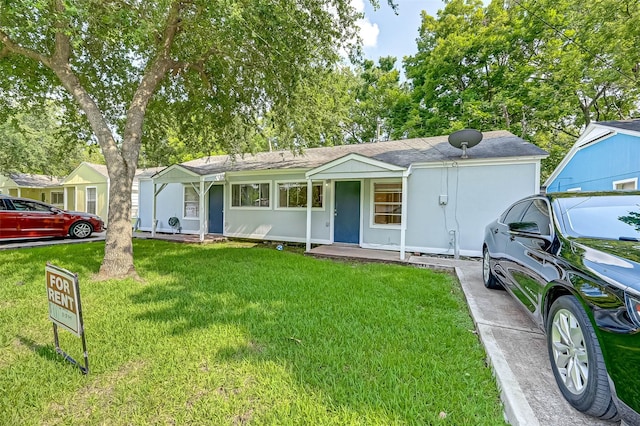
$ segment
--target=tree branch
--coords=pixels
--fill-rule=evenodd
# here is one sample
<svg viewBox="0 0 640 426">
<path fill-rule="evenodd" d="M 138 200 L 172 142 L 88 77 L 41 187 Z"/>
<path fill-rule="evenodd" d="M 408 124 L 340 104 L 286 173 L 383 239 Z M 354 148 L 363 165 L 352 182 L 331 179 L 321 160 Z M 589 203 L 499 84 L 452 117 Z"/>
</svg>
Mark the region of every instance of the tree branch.
<svg viewBox="0 0 640 426">
<path fill-rule="evenodd" d="M 577 139 L 580 136 L 577 134 L 575 134 L 568 131 L 563 128 L 557 127 L 551 124 L 549 124 L 549 127 L 554 130 L 558 131 L 572 137 Z"/>
<path fill-rule="evenodd" d="M 51 65 L 51 61 L 49 57 L 45 56 L 34 50 L 23 47 L 13 41 L 4 31 L 0 30 L 0 41 L 3 45 L 2 56 L 6 56 L 6 54 L 11 53 L 17 54 L 34 60 L 40 62 L 49 68 Z"/>
<path fill-rule="evenodd" d="M 56 0 L 53 6 L 56 17 L 55 20 L 55 26 L 56 30 L 55 35 L 55 48 L 53 56 L 54 56 L 56 62 L 61 63 L 69 63 L 71 52 L 70 41 L 70 37 L 66 34 L 66 30 L 68 30 L 68 22 L 62 18 L 65 12 L 65 8 L 63 0 Z"/>
<path fill-rule="evenodd" d="M 135 169 L 140 149 L 140 142 L 142 135 L 142 126 L 147 106 L 157 87 L 175 63 L 170 56 L 171 50 L 182 20 L 180 15 L 183 4 L 180 0 L 172 1 L 167 17 L 164 31 L 160 45 L 160 49 L 157 55 L 147 68 L 139 85 L 135 92 L 128 110 L 123 140 L 122 151 L 127 157 L 125 161 L 128 167 Z"/>
</svg>

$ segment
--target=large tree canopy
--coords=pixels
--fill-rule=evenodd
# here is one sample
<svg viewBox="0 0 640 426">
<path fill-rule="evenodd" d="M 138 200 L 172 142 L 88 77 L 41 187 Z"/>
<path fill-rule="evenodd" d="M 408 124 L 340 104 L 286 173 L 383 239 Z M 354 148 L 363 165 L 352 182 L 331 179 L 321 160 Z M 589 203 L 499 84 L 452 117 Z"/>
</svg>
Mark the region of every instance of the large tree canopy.
<svg viewBox="0 0 640 426">
<path fill-rule="evenodd" d="M 185 140 L 192 137 L 213 150 L 221 148 L 231 152 L 243 151 L 257 129 L 256 123 L 271 112 L 272 125 L 284 129 L 290 125 L 288 105 L 305 81 L 330 67 L 338 60 L 340 51 L 352 49 L 358 15 L 348 0 L 163 0 L 149 1 L 127 0 L 25 0 L 0 3 L 0 99 L 8 109 L 9 99 L 31 105 L 50 99 L 64 105 L 67 116 L 76 118 L 79 132 L 89 135 L 99 143 L 106 162 L 110 178 L 108 229 L 104 257 L 100 272 L 105 278 L 134 275 L 130 219 L 132 182 L 138 161 L 144 131 L 153 134 L 154 127 L 170 123 Z M 297 135 L 283 132 L 291 141 L 281 140 L 282 145 L 295 140 Z"/>
<path fill-rule="evenodd" d="M 445 134 L 463 127 L 473 127 L 484 130 L 507 129 L 536 143 L 552 153 L 545 172 L 553 168 L 585 126 L 594 120 L 599 121 L 630 118 L 638 114 L 640 57 L 637 48 L 640 37 L 640 11 L 637 0 L 595 0 L 587 8 L 582 0 L 495 0 L 486 6 L 481 0 L 450 0 L 435 18 L 423 13 L 416 54 L 405 59 L 406 72 L 412 87 L 412 101 L 404 120 L 403 129 L 410 137 Z"/>
</svg>

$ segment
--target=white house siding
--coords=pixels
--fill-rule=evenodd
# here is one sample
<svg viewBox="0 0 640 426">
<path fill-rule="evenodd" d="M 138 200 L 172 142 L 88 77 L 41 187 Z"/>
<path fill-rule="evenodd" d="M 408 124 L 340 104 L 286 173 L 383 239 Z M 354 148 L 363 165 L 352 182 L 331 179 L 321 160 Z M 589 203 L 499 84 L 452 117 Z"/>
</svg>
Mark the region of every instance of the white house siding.
<svg viewBox="0 0 640 426">
<path fill-rule="evenodd" d="M 365 179 L 361 188 L 363 192 L 364 198 L 361 217 L 363 224 L 362 246 L 370 249 L 400 250 L 400 241 L 401 237 L 400 230 L 400 226 L 395 226 L 391 225 L 386 227 L 380 226 L 372 226 L 372 200 L 373 196 L 372 183 L 377 182 L 402 182 L 398 177 L 391 179 Z M 414 195 L 411 193 L 410 198 Z"/>
<path fill-rule="evenodd" d="M 173 183 L 167 185 L 158 195 L 156 199 L 156 208 L 157 232 L 173 232 L 177 231 L 168 224 L 169 218 L 176 217 L 180 220 L 181 232 L 195 234 L 199 232 L 199 219 L 187 219 L 183 217 L 183 183 Z M 153 203 L 153 184 L 151 180 L 141 180 L 139 185 L 140 199 L 139 212 L 140 210 L 140 218 L 139 229 L 143 231 L 152 231 Z"/>
<path fill-rule="evenodd" d="M 454 255 L 456 238 L 460 255 L 480 256 L 485 226 L 496 218 L 512 203 L 539 190 L 538 178 L 539 170 L 536 164 L 530 162 L 515 164 L 457 164 L 444 167 L 415 167 L 408 181 L 410 198 L 408 202 L 406 243 L 407 251 Z M 441 205 L 441 196 L 446 196 L 446 204 Z"/>
<path fill-rule="evenodd" d="M 280 209 L 276 208 L 277 196 L 277 183 L 283 181 L 292 181 L 305 182 L 304 172 L 292 174 L 256 174 L 228 176 L 225 186 L 225 212 L 224 235 L 230 237 L 297 242 L 304 243 L 306 236 L 306 209 Z M 270 183 L 270 208 L 231 207 L 231 199 L 232 193 L 231 186 L 235 183 Z M 312 227 L 311 238 L 314 243 L 330 243 L 330 228 L 331 214 L 330 210 L 331 186 L 324 184 L 325 189 L 322 210 L 312 210 Z"/>
</svg>

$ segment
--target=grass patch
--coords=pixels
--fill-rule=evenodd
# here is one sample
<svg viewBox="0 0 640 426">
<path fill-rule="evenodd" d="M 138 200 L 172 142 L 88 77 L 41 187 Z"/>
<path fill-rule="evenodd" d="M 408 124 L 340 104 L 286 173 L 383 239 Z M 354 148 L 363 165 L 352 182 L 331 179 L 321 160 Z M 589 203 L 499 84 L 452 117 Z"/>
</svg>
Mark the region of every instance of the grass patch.
<svg viewBox="0 0 640 426">
<path fill-rule="evenodd" d="M 504 424 L 498 390 L 476 335 L 458 284 L 452 276 L 421 269 L 393 265 L 337 263 L 309 258 L 298 253 L 240 244 L 193 246 L 158 241 L 134 240 L 137 270 L 145 284 L 131 280 L 92 282 L 91 277 L 98 270 L 104 247 L 102 242 L 0 252 L 1 297 L 0 310 L 0 424 L 52 425 L 127 424 L 304 424 L 323 425 L 346 424 L 377 425 L 412 424 L 485 425 Z M 47 261 L 79 273 L 91 373 L 85 377 L 54 353 L 51 324 L 48 320 L 43 267 Z M 82 359 L 80 339 L 61 330 L 61 347 L 77 359 Z"/>
</svg>

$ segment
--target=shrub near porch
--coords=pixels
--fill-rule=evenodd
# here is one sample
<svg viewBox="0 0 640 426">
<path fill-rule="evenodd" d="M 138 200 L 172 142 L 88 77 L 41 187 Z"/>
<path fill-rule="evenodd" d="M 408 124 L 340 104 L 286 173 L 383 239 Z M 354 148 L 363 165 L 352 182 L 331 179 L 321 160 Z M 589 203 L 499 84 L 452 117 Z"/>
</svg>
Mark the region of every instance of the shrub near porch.
<svg viewBox="0 0 640 426">
<path fill-rule="evenodd" d="M 146 283 L 130 281 L 92 282 L 90 277 L 99 267 L 104 244 L 92 243 L 0 252 L 0 273 L 3 277 L 3 299 L 0 303 L 0 424 L 360 424 L 364 425 L 419 424 L 482 425 L 504 424 L 499 395 L 456 280 L 451 276 L 403 266 L 338 263 L 304 257 L 298 253 L 233 243 L 209 246 L 193 246 L 138 239 L 134 245 L 137 270 Z M 79 273 L 91 372 L 85 377 L 54 353 L 51 325 L 47 318 L 44 271 L 46 261 Z M 80 339 L 61 331 L 61 346 L 77 359 L 82 359 Z"/>
</svg>

